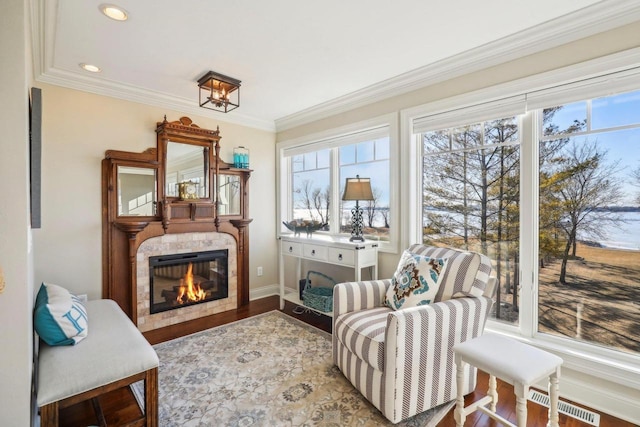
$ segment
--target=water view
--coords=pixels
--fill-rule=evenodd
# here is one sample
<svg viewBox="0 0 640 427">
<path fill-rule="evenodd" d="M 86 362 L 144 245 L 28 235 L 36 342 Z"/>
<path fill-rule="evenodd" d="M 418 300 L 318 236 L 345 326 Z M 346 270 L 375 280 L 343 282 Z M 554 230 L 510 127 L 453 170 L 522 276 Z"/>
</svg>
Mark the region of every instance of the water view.
<svg viewBox="0 0 640 427">
<path fill-rule="evenodd" d="M 621 212 L 620 215 L 623 220 L 619 227 L 607 226 L 603 233 L 605 237 L 597 240 L 595 242 L 605 248 L 618 249 L 640 250 L 640 212 Z M 594 239 L 580 234 L 580 240 L 587 241 L 591 241 Z"/>
</svg>

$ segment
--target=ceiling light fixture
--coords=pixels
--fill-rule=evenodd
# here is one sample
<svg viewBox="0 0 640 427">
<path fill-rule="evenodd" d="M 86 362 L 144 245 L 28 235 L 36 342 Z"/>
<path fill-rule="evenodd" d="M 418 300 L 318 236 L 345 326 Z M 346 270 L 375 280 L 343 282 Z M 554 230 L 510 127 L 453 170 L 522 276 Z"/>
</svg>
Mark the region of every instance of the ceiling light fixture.
<svg viewBox="0 0 640 427">
<path fill-rule="evenodd" d="M 123 9 L 117 6 L 110 4 L 103 4 L 98 7 L 104 15 L 114 20 L 119 21 L 125 21 L 129 18 L 127 12 Z"/>
<path fill-rule="evenodd" d="M 239 97 L 241 81 L 212 71 L 211 70 L 198 80 L 199 92 L 199 105 L 204 108 L 210 109 L 227 113 L 238 107 L 240 102 Z"/>
<path fill-rule="evenodd" d="M 83 63 L 80 63 L 79 66 L 86 71 L 93 72 L 91 73 L 96 73 L 101 72 L 101 69 L 95 65 Z"/>
</svg>

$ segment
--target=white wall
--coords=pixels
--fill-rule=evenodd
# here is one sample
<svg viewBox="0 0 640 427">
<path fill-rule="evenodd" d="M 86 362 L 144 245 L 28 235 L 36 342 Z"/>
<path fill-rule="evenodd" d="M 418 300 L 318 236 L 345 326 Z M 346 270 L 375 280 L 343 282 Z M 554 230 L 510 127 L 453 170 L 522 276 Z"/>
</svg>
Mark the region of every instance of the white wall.
<svg viewBox="0 0 640 427">
<path fill-rule="evenodd" d="M 0 296 L 0 423 L 4 427 L 20 427 L 29 426 L 31 422 L 32 333 L 33 273 L 29 226 L 28 107 L 28 91 L 31 73 L 27 31 L 27 3 L 23 0 L 3 0 L 0 18 L 0 125 L 2 132 L 0 144 L 0 267 L 4 272 L 5 290 Z"/>
<path fill-rule="evenodd" d="M 101 209 L 101 162 L 108 149 L 141 152 L 156 145 L 156 123 L 166 115 L 169 121 L 179 120 L 183 113 L 40 83 L 44 107 L 42 161 L 42 228 L 34 231 L 35 275 L 36 283 L 47 281 L 64 286 L 76 293 L 85 293 L 92 299 L 101 297 L 102 276 Z M 273 133 L 227 123 L 218 120 L 190 115 L 193 122 L 203 128 L 214 129 L 219 125 L 221 136 L 221 159 L 231 162 L 233 147 L 240 145 L 249 148 L 252 173 L 250 180 L 250 216 L 255 220 L 249 225 L 250 241 L 250 289 L 277 284 L 274 199 L 275 201 L 275 154 Z M 264 266 L 263 277 L 256 277 L 256 266 Z"/>
</svg>

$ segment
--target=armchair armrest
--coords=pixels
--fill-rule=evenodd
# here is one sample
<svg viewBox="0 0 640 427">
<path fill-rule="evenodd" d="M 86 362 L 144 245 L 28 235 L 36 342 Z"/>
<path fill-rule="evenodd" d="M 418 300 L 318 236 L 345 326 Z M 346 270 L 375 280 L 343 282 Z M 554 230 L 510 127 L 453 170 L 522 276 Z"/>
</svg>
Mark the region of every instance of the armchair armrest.
<svg viewBox="0 0 640 427">
<path fill-rule="evenodd" d="M 333 302 L 333 315 L 335 320 L 340 315 L 345 313 L 383 306 L 386 291 L 391 283 L 391 279 L 380 280 L 353 282 L 346 282 L 338 284 L 334 287 Z"/>
<path fill-rule="evenodd" d="M 490 298 L 481 296 L 458 298 L 423 306 L 404 309 L 388 313 L 385 337 L 385 354 L 384 365 L 386 389 L 395 393 L 388 392 L 388 396 L 394 396 L 384 403 L 387 411 L 403 411 L 402 402 L 413 401 L 422 401 L 425 409 L 456 398 L 456 387 L 448 376 L 451 372 L 455 372 L 452 346 L 482 334 L 492 303 Z M 466 375 L 465 390 L 473 390 L 475 386 L 475 377 L 469 368 Z"/>
<path fill-rule="evenodd" d="M 343 314 L 382 306 L 385 298 L 386 289 L 391 285 L 391 279 L 386 279 L 382 280 L 378 280 L 354 282 L 345 282 L 337 284 L 334 288 L 333 297 L 333 312 L 332 327 L 333 359 L 335 364 L 338 364 L 338 344 L 336 332 L 336 321 L 339 316 Z"/>
</svg>

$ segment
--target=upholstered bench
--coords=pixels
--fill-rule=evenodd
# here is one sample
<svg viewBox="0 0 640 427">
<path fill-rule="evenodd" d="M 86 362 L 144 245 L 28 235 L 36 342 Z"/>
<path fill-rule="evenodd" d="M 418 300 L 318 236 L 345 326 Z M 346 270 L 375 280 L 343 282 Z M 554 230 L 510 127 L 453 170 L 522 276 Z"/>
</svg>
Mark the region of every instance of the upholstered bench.
<svg viewBox="0 0 640 427">
<path fill-rule="evenodd" d="M 59 410 L 85 400 L 92 399 L 101 425 L 106 425 L 96 400 L 99 395 L 143 380 L 145 385 L 145 412 L 144 416 L 128 425 L 141 426 L 157 426 L 157 371 L 159 360 L 153 348 L 130 320 L 113 300 L 89 300 L 85 305 L 90 325 L 87 337 L 74 346 L 52 346 L 42 343 L 39 350 L 37 376 L 37 404 L 40 409 L 41 425 L 45 427 L 58 425 Z"/>
<path fill-rule="evenodd" d="M 527 426 L 527 395 L 530 386 L 545 378 L 549 377 L 549 384 L 548 388 L 550 401 L 548 427 L 558 427 L 558 385 L 560 374 L 560 368 L 563 362 L 561 358 L 552 354 L 512 339 L 496 335 L 484 335 L 459 344 L 453 347 L 457 369 L 457 404 L 454 414 L 457 427 L 462 427 L 467 416 L 477 409 L 508 426 L 515 426 L 495 412 L 498 399 L 496 385 L 496 377 L 514 386 L 514 391 L 516 395 L 516 405 L 517 427 L 523 427 Z M 476 367 L 490 374 L 488 395 L 465 408 L 463 392 L 464 368 L 466 363 Z M 489 409 L 484 406 L 490 404 Z"/>
</svg>

